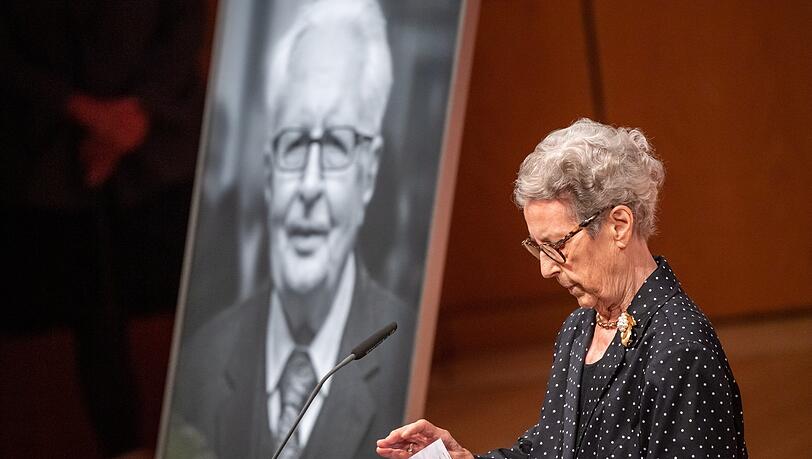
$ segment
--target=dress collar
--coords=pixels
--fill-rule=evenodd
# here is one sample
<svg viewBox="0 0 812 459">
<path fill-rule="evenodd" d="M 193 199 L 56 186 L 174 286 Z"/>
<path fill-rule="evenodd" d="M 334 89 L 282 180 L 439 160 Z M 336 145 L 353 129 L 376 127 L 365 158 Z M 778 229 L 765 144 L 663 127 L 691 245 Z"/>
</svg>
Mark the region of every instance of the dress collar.
<svg viewBox="0 0 812 459">
<path fill-rule="evenodd" d="M 637 323 L 632 330 L 632 338 L 629 344 L 633 346 L 636 341 L 642 335 L 642 331 L 645 330 L 653 315 L 666 301 L 681 290 L 681 286 L 665 258 L 661 256 L 654 257 L 657 267 L 648 277 L 636 293 L 627 309 L 628 313 L 632 315 Z"/>
</svg>

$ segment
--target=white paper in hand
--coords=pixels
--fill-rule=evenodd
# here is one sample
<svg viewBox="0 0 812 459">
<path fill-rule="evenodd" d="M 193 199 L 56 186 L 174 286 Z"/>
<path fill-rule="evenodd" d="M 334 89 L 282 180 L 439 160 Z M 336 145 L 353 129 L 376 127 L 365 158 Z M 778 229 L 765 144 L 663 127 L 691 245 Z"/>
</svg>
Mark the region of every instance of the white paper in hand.
<svg viewBox="0 0 812 459">
<path fill-rule="evenodd" d="M 419 452 L 412 456 L 412 459 L 452 459 L 449 453 L 445 447 L 441 439 L 437 439 L 437 440 L 426 447 Z"/>
</svg>

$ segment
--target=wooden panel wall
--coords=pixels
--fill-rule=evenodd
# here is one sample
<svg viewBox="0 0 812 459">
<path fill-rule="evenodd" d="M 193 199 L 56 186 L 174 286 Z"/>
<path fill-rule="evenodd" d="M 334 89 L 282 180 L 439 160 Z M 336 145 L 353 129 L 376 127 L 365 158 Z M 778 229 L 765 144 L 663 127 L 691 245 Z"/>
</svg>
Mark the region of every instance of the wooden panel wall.
<svg viewBox="0 0 812 459">
<path fill-rule="evenodd" d="M 668 171 L 660 209 L 660 233 L 652 241 L 653 251 L 668 256 L 688 292 L 712 318 L 732 317 L 812 306 L 812 127 L 812 52 L 812 2 L 766 2 L 754 1 L 718 2 L 595 2 L 595 21 L 606 113 L 608 123 L 641 127 L 650 136 Z M 501 333 L 500 340 L 522 342 L 552 334 L 575 303 L 552 282 L 544 280 L 518 243 L 527 234 L 521 216 L 509 200 L 518 164 L 548 132 L 583 116 L 593 116 L 581 2 L 511 1 L 487 0 L 482 3 L 451 229 L 438 332 L 439 352 L 483 344 L 479 337 L 511 325 L 510 333 Z"/>
<path fill-rule="evenodd" d="M 668 168 L 661 215 L 661 236 L 654 241 L 657 249 L 673 258 L 685 287 L 711 316 L 720 316 L 812 306 L 812 194 L 809 189 L 812 182 L 812 50 L 812 3 L 806 2 L 666 2 L 650 9 L 639 3 L 596 3 L 609 120 L 643 126 L 653 139 Z"/>
</svg>

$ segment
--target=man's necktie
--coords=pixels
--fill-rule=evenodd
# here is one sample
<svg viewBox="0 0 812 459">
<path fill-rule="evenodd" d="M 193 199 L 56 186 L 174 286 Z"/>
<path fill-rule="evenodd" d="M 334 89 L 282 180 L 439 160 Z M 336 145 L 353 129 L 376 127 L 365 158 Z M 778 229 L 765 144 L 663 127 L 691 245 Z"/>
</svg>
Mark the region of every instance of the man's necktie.
<svg viewBox="0 0 812 459">
<path fill-rule="evenodd" d="M 288 359 L 279 382 L 281 405 L 281 412 L 277 426 L 276 438 L 281 442 L 293 424 L 304 404 L 307 397 L 317 383 L 316 376 L 310 359 L 306 351 L 300 350 L 295 350 Z M 290 459 L 300 458 L 303 447 L 299 443 L 298 430 L 291 438 L 279 458 Z"/>
</svg>

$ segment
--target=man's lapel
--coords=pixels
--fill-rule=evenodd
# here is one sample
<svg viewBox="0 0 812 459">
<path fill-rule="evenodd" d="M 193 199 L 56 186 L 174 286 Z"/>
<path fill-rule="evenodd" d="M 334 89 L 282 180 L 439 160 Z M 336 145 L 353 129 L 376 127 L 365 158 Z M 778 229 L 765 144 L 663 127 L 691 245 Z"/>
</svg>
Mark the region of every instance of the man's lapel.
<svg viewBox="0 0 812 459">
<path fill-rule="evenodd" d="M 335 375 L 327 397 L 305 447 L 303 458 L 353 458 L 360 447 L 377 408 L 369 384 L 370 380 L 378 372 L 380 364 L 379 355 L 373 352 L 353 363 Z M 369 279 L 365 269 L 358 267 L 350 314 L 342 337 L 339 358 L 344 358 L 358 342 L 365 338 L 380 325 L 374 305 L 370 305 L 367 296 Z M 366 445 L 372 449 L 375 445 Z"/>
<path fill-rule="evenodd" d="M 264 377 L 266 358 L 265 346 L 270 294 L 270 289 L 260 289 L 260 292 L 242 304 L 243 311 L 240 316 L 241 329 L 225 371 L 226 382 L 232 391 L 218 414 L 218 431 L 220 448 L 227 448 L 229 457 L 270 457 L 271 441 L 267 417 L 267 405 Z"/>
</svg>

